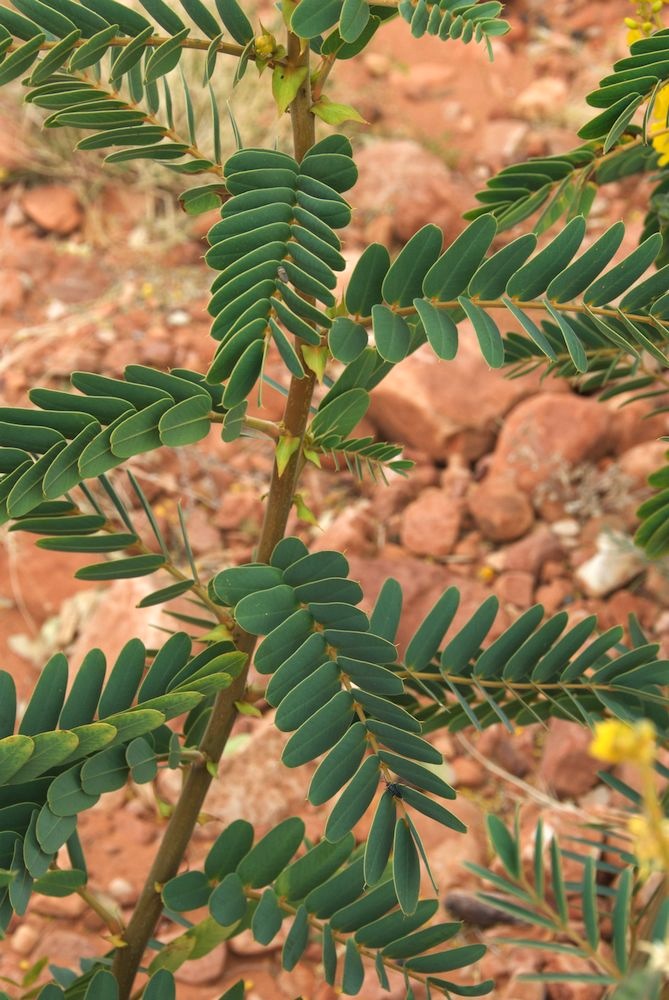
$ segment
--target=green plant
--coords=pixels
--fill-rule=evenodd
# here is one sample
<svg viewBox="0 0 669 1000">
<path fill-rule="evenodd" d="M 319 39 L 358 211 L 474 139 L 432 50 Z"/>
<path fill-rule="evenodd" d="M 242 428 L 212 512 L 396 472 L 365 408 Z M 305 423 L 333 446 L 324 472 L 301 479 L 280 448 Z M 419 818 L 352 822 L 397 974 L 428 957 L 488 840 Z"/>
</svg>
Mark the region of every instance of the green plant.
<svg viewBox="0 0 669 1000">
<path fill-rule="evenodd" d="M 602 111 L 579 132 L 584 143 L 570 152 L 508 167 L 489 181 L 465 231 L 446 251 L 437 226 L 423 227 L 392 261 L 383 245 L 369 245 L 353 272 L 343 302 L 333 294 L 343 262 L 338 234 L 351 218 L 344 194 L 357 180 L 351 143 L 338 133 L 316 141 L 316 117 L 331 125 L 360 118 L 354 108 L 328 100 L 325 85 L 338 60 L 357 56 L 389 19 L 401 17 L 413 34 L 486 45 L 508 29 L 496 0 L 282 0 L 284 40 L 251 23 L 238 2 L 140 0 L 142 12 L 114 0 L 15 0 L 0 10 L 0 84 L 27 74 L 27 101 L 48 111 L 45 126 L 85 129 L 79 149 L 113 149 L 107 161 L 152 160 L 197 180 L 180 198 L 190 214 L 222 205 L 221 220 L 209 231 L 214 353 L 208 373 L 128 365 L 122 381 L 83 371 L 71 374 L 72 392 L 32 388 L 32 408 L 0 409 L 0 515 L 14 530 L 40 534 L 39 547 L 98 556 L 77 576 L 95 581 L 164 573 L 173 579 L 141 603 L 156 606 L 187 594 L 198 610 L 157 650 L 129 641 L 109 674 L 101 651 L 91 650 L 66 697 L 68 664 L 60 653 L 47 663 L 16 731 L 16 696 L 10 675 L 0 673 L 0 927 L 25 911 L 32 893 L 81 894 L 109 924 L 110 953 L 80 971 L 57 970 L 43 989 L 28 975 L 24 996 L 163 999 L 175 995 L 174 970 L 247 928 L 265 944 L 290 920 L 282 955 L 284 969 L 295 967 L 312 936 L 321 942 L 325 979 L 353 996 L 361 989 L 368 960 L 383 987 L 390 967 L 404 974 L 407 995 L 482 996 L 494 985 L 449 974 L 477 963 L 484 946 L 452 941 L 461 930 L 457 922 L 431 924 L 439 901 L 420 898 L 421 870 L 430 866 L 412 818 L 417 812 L 457 830 L 464 827 L 445 805 L 455 794 L 435 770 L 442 757 L 425 737 L 440 729 L 523 724 L 558 716 L 589 726 L 608 718 L 652 722 L 661 745 L 669 735 L 664 665 L 634 620 L 627 645 L 620 626 L 598 635 L 594 617 L 570 627 L 565 612 L 545 620 L 542 607 L 531 608 L 486 647 L 498 606 L 491 597 L 457 633 L 450 630 L 460 597 L 456 588 L 445 591 L 399 658 L 394 642 L 402 609 L 401 589 L 389 579 L 369 617 L 357 607 L 363 596 L 341 552 L 313 552 L 284 532 L 303 466 L 333 455 L 359 476 L 410 471 L 396 445 L 351 436 L 369 406 L 369 394 L 391 369 L 425 342 L 446 363 L 458 352 L 458 323 L 468 318 L 487 363 L 519 374 L 539 366 L 569 379 L 583 391 L 644 396 L 665 392 L 669 325 L 669 266 L 642 277 L 666 252 L 665 171 L 657 168 L 661 132 L 651 127 L 669 75 L 669 33 L 653 24 L 588 101 Z M 154 537 L 143 539 L 121 497 L 115 471 L 129 457 L 161 447 L 192 447 L 214 424 L 230 442 L 253 430 L 274 450 L 275 462 L 254 562 L 200 579 L 182 517 L 183 547 L 172 554 L 137 480 L 128 478 Z M 582 976 L 619 997 L 660 994 L 662 974 L 649 966 L 641 943 L 664 941 L 669 908 L 663 884 L 644 909 L 633 904 L 640 882 L 633 844 L 614 865 L 613 951 L 600 948 L 600 913 L 608 899 L 593 863 L 582 857 L 583 932 L 567 912 L 560 848 L 553 838 L 547 878 L 540 827 L 531 877 L 522 868 L 518 835 L 492 817 L 488 832 L 505 874 L 480 871 L 505 896 L 496 904 L 555 935 L 545 946 L 593 959 L 597 971 Z M 303 820 L 290 817 L 258 841 L 242 816 L 221 832 L 202 869 L 180 872 L 181 861 L 238 715 L 257 712 L 262 697 L 276 708 L 275 724 L 290 735 L 282 759 L 288 768 L 325 756 L 309 785 L 309 801 L 322 806 L 339 794 L 318 843 L 305 843 Z M 151 782 L 160 766 L 183 770 L 185 784 L 127 927 L 89 890 L 76 816 L 128 780 Z M 236 80 L 253 64 L 272 73 L 273 100 L 292 122 L 294 152 L 242 147 L 222 163 L 220 108 L 211 100 L 211 148 L 198 145 L 191 86 L 177 70 L 185 50 L 200 51 L 206 90 L 222 57 L 237 60 Z M 641 245 L 608 271 L 624 237 L 618 222 L 575 261 L 597 187 L 635 172 L 658 178 Z M 286 368 L 285 412 L 278 424 L 247 415 L 247 400 L 261 383 L 269 344 L 277 348 Z M 655 556 L 668 548 L 666 469 L 656 475 L 657 496 L 643 507 L 639 540 Z M 540 212 L 532 230 L 489 254 L 497 233 Z M 163 948 L 152 937 L 163 915 L 187 929 Z M 351 830 L 375 804 L 369 839 L 357 847 Z M 270 681 L 262 691 L 246 685 L 250 659 Z M 504 309 L 518 330 L 503 337 L 490 311 Z M 185 108 L 187 135 L 174 131 L 175 103 Z M 564 219 L 560 230 L 535 253 L 538 235 Z M 206 905 L 209 916 L 196 922 L 181 916 Z M 244 997 L 241 980 L 224 997 Z M 65 846 L 71 867 L 56 860 Z"/>
</svg>

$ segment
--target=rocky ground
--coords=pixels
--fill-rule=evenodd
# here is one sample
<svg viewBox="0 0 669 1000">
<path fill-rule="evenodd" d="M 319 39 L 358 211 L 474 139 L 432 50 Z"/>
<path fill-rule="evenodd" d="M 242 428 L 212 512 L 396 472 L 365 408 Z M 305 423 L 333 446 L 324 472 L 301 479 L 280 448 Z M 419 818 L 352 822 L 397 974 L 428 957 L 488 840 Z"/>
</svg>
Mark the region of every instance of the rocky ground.
<svg viewBox="0 0 669 1000">
<path fill-rule="evenodd" d="M 387 486 L 356 482 L 349 474 L 308 472 L 303 492 L 320 526 L 291 525 L 316 548 L 343 548 L 371 603 L 386 576 L 395 576 L 404 588 L 406 612 L 401 638 L 405 640 L 447 585 L 461 589 L 461 622 L 492 592 L 500 598 L 499 631 L 532 603 L 569 611 L 572 622 L 596 612 L 604 629 L 633 613 L 669 653 L 668 567 L 645 565 L 628 546 L 647 474 L 659 465 L 666 447 L 656 439 L 669 431 L 667 415 L 643 421 L 644 407 L 577 397 L 563 384 L 534 376 L 510 382 L 488 369 L 466 331 L 458 357 L 448 366 L 419 351 L 377 389 L 365 429 L 405 445 L 417 469 Z M 462 227 L 460 215 L 490 172 L 525 156 L 569 150 L 587 113 L 584 96 L 624 50 L 625 0 L 601 4 L 569 0 L 551 3 L 511 0 L 507 9 L 515 31 L 497 44 L 494 65 L 474 48 L 410 39 L 404 25 L 392 24 L 358 62 L 343 67 L 333 95 L 357 104 L 371 128 L 353 133 L 361 179 L 350 198 L 356 210 L 345 247 L 352 263 L 370 239 L 396 247 L 427 221 L 437 221 L 452 239 Z M 119 376 L 128 362 L 205 369 L 212 354 L 206 314 L 207 273 L 201 262 L 207 222 L 169 214 L 167 197 L 93 172 L 86 183 L 67 184 L 34 168 L 30 134 L 18 125 L 15 105 L 0 106 L 0 392 L 5 403 L 22 404 L 31 385 L 62 386 L 70 371 L 82 368 Z M 585 731 L 564 721 L 510 735 L 497 726 L 476 737 L 437 736 L 460 794 L 454 809 L 470 827 L 466 837 L 426 824 L 425 840 L 445 897 L 456 910 L 476 885 L 461 863 L 488 861 L 482 809 L 511 813 L 518 802 L 528 840 L 540 811 L 553 829 L 570 833 L 621 804 L 598 782 Z M 142 581 L 95 590 L 71 579 L 80 559 L 36 550 L 30 537 L 12 533 L 0 555 L 0 627 L 4 663 L 26 697 L 51 651 L 66 648 L 75 664 L 95 644 L 111 657 L 131 634 L 154 642 L 160 614 L 135 609 L 140 597 L 153 587 Z M 196 555 L 205 572 L 250 559 L 272 456 L 260 441 L 227 446 L 212 437 L 187 454 L 159 452 L 131 463 L 168 533 L 176 531 L 176 500 L 183 499 Z M 276 764 L 283 740 L 268 715 L 242 725 L 206 808 L 213 821 L 197 830 L 187 860 L 196 865 L 222 825 L 243 813 L 261 830 L 298 811 L 314 837 L 321 832 L 323 814 L 304 805 L 308 776 Z M 162 830 L 154 799 L 140 786 L 110 795 L 80 819 L 93 885 L 129 913 Z M 180 1000 L 212 1000 L 241 975 L 252 983 L 251 1000 L 296 997 L 331 1000 L 336 994 L 322 983 L 316 947 L 309 962 L 289 975 L 280 971 L 276 948 L 264 949 L 245 936 L 178 972 Z M 47 953 L 64 965 L 105 950 L 100 923 L 76 896 L 61 901 L 39 897 L 0 953 L 0 975 L 13 976 Z M 564 984 L 549 988 L 517 981 L 518 972 L 561 967 L 562 957 L 494 944 L 479 968 L 482 977 L 496 976 L 498 1000 L 597 1000 L 599 987 Z M 592 212 L 591 239 L 624 214 L 631 248 L 640 230 L 644 194 L 636 183 L 606 187 Z M 467 940 L 499 938 L 518 928 L 469 926 Z M 264 398 L 266 416 L 278 416 L 281 398 L 269 391 Z M 168 800 L 178 792 L 170 771 L 158 790 Z M 381 995 L 371 980 L 360 995 L 369 1000 Z"/>
</svg>

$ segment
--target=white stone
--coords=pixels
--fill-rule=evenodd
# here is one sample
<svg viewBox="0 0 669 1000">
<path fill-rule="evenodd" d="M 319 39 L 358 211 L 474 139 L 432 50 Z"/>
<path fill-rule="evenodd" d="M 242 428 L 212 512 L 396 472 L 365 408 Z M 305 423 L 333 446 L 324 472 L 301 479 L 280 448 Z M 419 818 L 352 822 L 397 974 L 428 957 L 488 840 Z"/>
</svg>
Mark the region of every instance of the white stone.
<svg viewBox="0 0 669 1000">
<path fill-rule="evenodd" d="M 576 579 L 590 597 L 603 597 L 624 586 L 643 571 L 645 564 L 643 553 L 634 546 L 626 535 L 620 532 L 601 532 L 596 539 L 597 553 L 574 571 Z"/>
</svg>

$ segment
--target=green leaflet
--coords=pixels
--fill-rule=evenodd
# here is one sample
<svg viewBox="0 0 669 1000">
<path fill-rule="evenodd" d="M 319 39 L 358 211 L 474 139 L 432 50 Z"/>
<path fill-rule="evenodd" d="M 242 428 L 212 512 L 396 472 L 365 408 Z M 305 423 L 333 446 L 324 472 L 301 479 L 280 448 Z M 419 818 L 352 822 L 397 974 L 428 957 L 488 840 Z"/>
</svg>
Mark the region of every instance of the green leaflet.
<svg viewBox="0 0 669 1000">
<path fill-rule="evenodd" d="M 336 662 L 329 660 L 313 670 L 301 681 L 282 699 L 275 716 L 275 724 L 280 730 L 288 732 L 295 730 L 340 691 L 340 676 Z"/>
<path fill-rule="evenodd" d="M 591 284 L 613 257 L 619 248 L 623 238 L 625 229 L 622 222 L 617 222 L 610 227 L 588 250 L 551 281 L 546 294 L 550 301 L 559 303 L 571 301 Z"/>
<path fill-rule="evenodd" d="M 547 309 L 552 317 L 557 323 L 567 346 L 567 349 L 576 369 L 580 372 L 586 372 L 588 369 L 588 361 L 586 353 L 580 339 L 567 318 L 561 313 L 556 311 L 551 305 L 547 303 Z"/>
<path fill-rule="evenodd" d="M 112 432 L 110 439 L 110 444 L 114 455 L 119 458 L 128 458 L 160 447 L 161 441 L 159 430 L 161 419 L 174 405 L 171 399 L 160 399 L 131 416 L 123 420 Z"/>
<path fill-rule="evenodd" d="M 205 860 L 204 871 L 208 879 L 215 879 L 220 881 L 231 872 L 235 870 L 251 849 L 253 842 L 253 827 L 246 820 L 235 820 L 218 837 L 212 846 Z"/>
<path fill-rule="evenodd" d="M 355 845 L 355 840 L 352 834 L 348 834 L 333 844 L 324 839 L 287 867 L 276 880 L 274 888 L 277 894 L 291 900 L 302 900 L 313 890 L 322 884 L 339 869 L 350 856 Z"/>
<path fill-rule="evenodd" d="M 506 293 L 512 300 L 529 301 L 541 295 L 556 276 L 566 268 L 580 245 L 584 236 L 586 223 L 582 216 L 578 216 L 568 223 L 558 236 L 512 276 L 506 285 Z"/>
<path fill-rule="evenodd" d="M 61 711 L 58 724 L 61 729 L 71 729 L 93 722 L 104 683 L 106 667 L 106 659 L 100 650 L 94 649 L 86 655 L 77 673 L 68 696 Z"/>
<path fill-rule="evenodd" d="M 69 62 L 70 71 L 82 70 L 97 63 L 107 51 L 110 42 L 117 34 L 119 26 L 112 24 L 99 30 L 88 37 L 86 42 L 76 50 Z"/>
<path fill-rule="evenodd" d="M 376 347 L 379 353 L 385 360 L 395 364 L 403 360 L 408 355 L 411 345 L 411 330 L 402 316 L 398 315 L 385 305 L 375 305 L 372 309 L 372 315 Z"/>
<path fill-rule="evenodd" d="M 35 744 L 29 736 L 18 735 L 8 736 L 0 741 L 0 784 L 4 785 L 15 775 L 32 756 Z"/>
<path fill-rule="evenodd" d="M 305 722 L 290 738 L 282 753 L 282 762 L 289 767 L 295 767 L 308 762 L 334 746 L 348 728 L 354 716 L 354 703 L 351 694 L 346 691 L 340 691 L 332 699 Z"/>
<path fill-rule="evenodd" d="M 509 279 L 526 260 L 536 246 L 537 237 L 533 234 L 525 234 L 498 251 L 494 255 L 483 262 L 473 276 L 468 287 L 469 294 L 484 299 L 492 299 L 498 297 L 504 289 Z M 536 199 L 541 196 L 539 204 L 548 196 L 548 186 L 530 197 Z M 499 228 L 506 228 L 503 224 Z"/>
<path fill-rule="evenodd" d="M 253 39 L 254 35 L 253 27 L 238 3 L 237 0 L 216 0 L 216 7 L 222 22 L 236 42 L 244 46 Z"/>
<path fill-rule="evenodd" d="M 47 733 L 56 728 L 65 697 L 68 675 L 67 659 L 61 653 L 53 655 L 42 671 L 23 716 L 19 729 L 19 734 L 31 736 L 40 733 Z"/>
<path fill-rule="evenodd" d="M 47 799 L 50 809 L 55 815 L 63 817 L 75 816 L 80 812 L 92 807 L 98 801 L 99 796 L 85 792 L 81 783 L 81 775 L 82 765 L 79 764 L 63 772 L 50 784 L 47 794 Z"/>
<path fill-rule="evenodd" d="M 372 887 L 379 882 L 385 873 L 389 857 L 392 849 L 396 817 L 395 797 L 390 790 L 386 789 L 379 799 L 366 842 L 364 858 L 364 866 L 365 882 Z"/>
<path fill-rule="evenodd" d="M 416 233 L 405 246 L 392 264 L 383 281 L 382 288 L 383 298 L 387 303 L 401 307 L 411 305 L 414 299 L 424 291 L 429 295 L 438 295 L 435 291 L 430 292 L 423 286 L 427 280 L 426 275 L 431 274 L 442 247 L 443 234 L 437 226 L 428 224 Z"/>
<path fill-rule="evenodd" d="M 209 911 L 212 917 L 222 926 L 226 927 L 236 924 L 244 917 L 247 907 L 247 901 L 244 890 L 244 886 L 237 872 L 231 872 L 226 876 L 210 895 L 209 902 Z"/>
<path fill-rule="evenodd" d="M 133 37 L 150 26 L 148 21 L 141 15 L 135 11 L 128 8 L 117 0 L 81 0 L 84 6 L 99 13 L 106 18 L 110 24 L 118 24 L 122 32 Z M 148 9 L 147 4 L 143 3 L 144 8 Z"/>
<path fill-rule="evenodd" d="M 641 244 L 627 257 L 607 273 L 590 284 L 584 294 L 584 301 L 591 306 L 600 306 L 608 303 L 628 289 L 646 270 L 654 262 L 662 244 L 662 237 L 658 234 L 653 234 Z"/>
<path fill-rule="evenodd" d="M 339 29 L 342 39 L 346 42 L 355 42 L 366 28 L 370 17 L 370 11 L 367 0 L 344 0 L 340 20 Z"/>
<path fill-rule="evenodd" d="M 267 635 L 293 613 L 298 607 L 293 588 L 284 584 L 247 595 L 237 605 L 235 609 L 235 617 L 242 628 L 254 635 Z"/>
<path fill-rule="evenodd" d="M 451 360 L 456 356 L 458 348 L 458 330 L 455 323 L 444 309 L 438 309 L 425 299 L 416 298 L 413 303 L 421 320 L 429 343 L 436 356 L 442 360 Z"/>
<path fill-rule="evenodd" d="M 474 944 L 431 955 L 410 958 L 406 964 L 413 971 L 427 973 L 441 973 L 450 971 L 470 965 L 479 960 L 485 952 L 485 945 Z"/>
<path fill-rule="evenodd" d="M 400 911 L 388 914 L 362 928 L 356 932 L 355 940 L 359 943 L 372 948 L 382 948 L 402 937 L 408 935 L 433 917 L 439 908 L 438 900 L 420 900 L 413 915 L 407 915 Z"/>
<path fill-rule="evenodd" d="M 325 830 L 325 836 L 331 843 L 335 843 L 347 834 L 364 814 L 369 806 L 377 790 L 379 782 L 379 761 L 375 754 L 366 758 L 341 795 L 329 816 Z"/>
<path fill-rule="evenodd" d="M 291 927 L 283 946 L 281 960 L 283 969 L 290 971 L 294 968 L 302 956 L 308 943 L 309 933 L 308 913 L 304 905 L 299 905 Z"/>
<path fill-rule="evenodd" d="M 372 243 L 363 252 L 352 272 L 345 295 L 346 307 L 351 314 L 362 317 L 371 315 L 372 307 L 383 300 L 383 283 L 390 266 L 390 257 L 387 249 L 380 244 Z"/>
<path fill-rule="evenodd" d="M 422 287 L 416 294 L 423 293 L 426 297 L 445 301 L 453 301 L 465 291 L 481 263 L 496 233 L 497 225 L 493 215 L 484 215 L 472 222 L 441 256 L 426 274 Z"/>
<path fill-rule="evenodd" d="M 393 848 L 393 880 L 398 900 L 403 913 L 410 915 L 414 913 L 418 904 L 420 885 L 420 865 L 418 853 L 409 825 L 401 818 L 396 821 Z"/>
<path fill-rule="evenodd" d="M 152 51 L 146 66 L 144 79 L 146 83 L 151 83 L 170 72 L 178 64 L 183 51 L 181 43 L 189 33 L 189 29 L 185 28 L 164 42 Z"/>
<path fill-rule="evenodd" d="M 280 929 L 285 915 L 279 905 L 276 893 L 272 888 L 267 888 L 262 895 L 252 917 L 252 930 L 255 940 L 264 945 L 270 944 Z"/>
<path fill-rule="evenodd" d="M 365 328 L 346 317 L 338 317 L 334 322 L 328 334 L 328 343 L 332 354 L 335 359 L 345 364 L 349 364 L 357 359 L 368 344 L 368 337 Z"/>
<path fill-rule="evenodd" d="M 12 518 L 17 518 L 27 514 L 34 508 L 38 506 L 44 498 L 43 487 L 43 480 L 51 464 L 65 448 L 65 441 L 60 441 L 55 445 L 24 472 L 12 488 L 7 499 L 7 511 Z"/>
<path fill-rule="evenodd" d="M 389 958 L 400 959 L 407 959 L 436 947 L 448 941 L 458 933 L 462 925 L 457 922 L 446 923 L 434 925 L 422 931 L 399 938 L 383 948 L 383 955 Z"/>
<path fill-rule="evenodd" d="M 500 368 L 504 362 L 504 345 L 498 327 L 490 315 L 474 303 L 461 296 L 459 302 L 474 328 L 482 354 L 487 363 L 493 368 Z"/>
<path fill-rule="evenodd" d="M 204 3 L 200 0 L 181 0 L 182 5 L 196 25 L 201 30 L 210 38 L 215 38 L 220 32 L 220 26 L 217 22 Z"/>
<path fill-rule="evenodd" d="M 308 794 L 309 801 L 316 806 L 329 800 L 355 773 L 362 758 L 367 744 L 364 725 L 360 722 L 355 722 L 332 748 L 316 770 L 311 781 Z"/>
<path fill-rule="evenodd" d="M 112 533 L 98 536 L 60 536 L 38 540 L 37 547 L 53 551 L 104 553 L 118 551 L 136 544 L 139 540 L 135 534 Z"/>
<path fill-rule="evenodd" d="M 39 0 L 13 0 L 13 5 L 26 16 L 33 19 L 45 31 L 62 39 L 76 29 L 76 25 L 68 17 Z"/>
<path fill-rule="evenodd" d="M 142 555 L 90 565 L 77 570 L 74 575 L 78 579 L 94 581 L 135 578 L 151 574 L 162 567 L 166 561 L 162 555 Z"/>
<path fill-rule="evenodd" d="M 38 62 L 30 78 L 30 85 L 38 85 L 42 82 L 49 79 L 63 65 L 74 48 L 81 35 L 80 29 L 76 29 L 58 43 Z"/>
<path fill-rule="evenodd" d="M 327 398 L 321 404 L 311 423 L 311 431 L 315 439 L 324 438 L 329 435 L 335 435 L 345 438 L 350 434 L 365 415 L 370 403 L 370 394 L 361 388 L 349 390 L 331 399 Z M 295 571 L 291 574 L 289 582 L 296 581 Z M 341 575 L 346 575 L 347 570 Z"/>
<path fill-rule="evenodd" d="M 237 867 L 237 874 L 243 884 L 255 888 L 260 888 L 272 882 L 284 869 L 297 850 L 304 836 L 304 823 L 300 818 L 292 817 L 281 822 L 256 844 L 242 860 Z"/>
<path fill-rule="evenodd" d="M 454 617 L 459 605 L 460 596 L 458 591 L 454 586 L 444 592 L 422 623 L 407 646 L 405 657 L 405 663 L 410 670 L 423 671 L 437 653 L 440 644 Z"/>
</svg>

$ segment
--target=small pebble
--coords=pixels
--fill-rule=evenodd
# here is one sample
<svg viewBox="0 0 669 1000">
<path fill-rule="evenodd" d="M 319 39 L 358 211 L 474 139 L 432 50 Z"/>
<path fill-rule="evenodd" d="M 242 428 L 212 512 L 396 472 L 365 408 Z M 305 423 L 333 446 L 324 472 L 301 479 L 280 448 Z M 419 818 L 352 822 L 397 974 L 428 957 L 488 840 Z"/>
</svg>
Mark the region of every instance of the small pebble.
<svg viewBox="0 0 669 1000">
<path fill-rule="evenodd" d="M 23 924 L 11 935 L 10 942 L 11 949 L 19 955 L 26 956 L 32 952 L 40 937 L 38 930 L 30 924 Z"/>
</svg>

